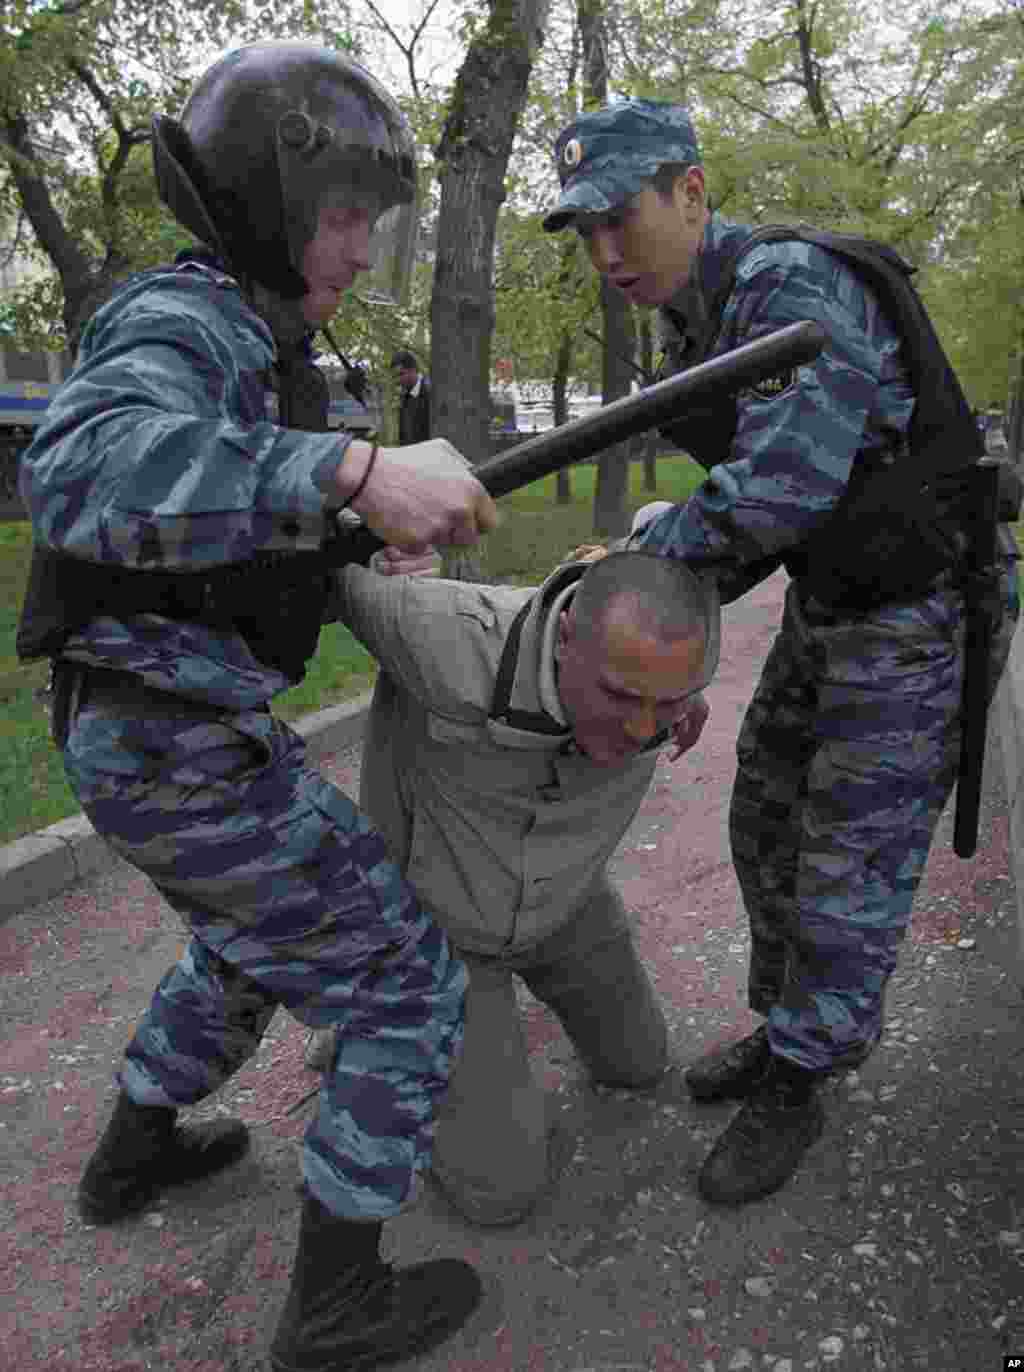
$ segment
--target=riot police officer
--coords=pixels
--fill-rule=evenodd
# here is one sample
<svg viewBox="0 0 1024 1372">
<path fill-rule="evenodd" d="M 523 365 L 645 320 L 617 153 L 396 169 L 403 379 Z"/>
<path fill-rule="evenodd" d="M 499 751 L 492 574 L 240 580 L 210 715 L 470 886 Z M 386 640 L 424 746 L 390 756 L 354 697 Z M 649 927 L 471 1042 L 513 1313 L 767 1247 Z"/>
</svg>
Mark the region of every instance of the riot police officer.
<svg viewBox="0 0 1024 1372">
<path fill-rule="evenodd" d="M 695 133 L 686 109 L 659 101 L 627 100 L 576 117 L 554 145 L 562 193 L 543 226 L 578 230 L 596 270 L 636 304 L 660 308 L 669 371 L 680 370 L 801 319 L 820 321 L 830 339 L 818 360 L 692 410 L 671 430 L 671 441 L 707 468 L 707 480 L 686 503 L 659 514 L 632 541 L 714 575 L 726 603 L 784 565 L 790 574 L 783 623 L 742 726 L 730 818 L 732 852 L 751 927 L 750 1005 L 765 1021 L 753 1034 L 706 1057 L 686 1073 L 697 1100 L 737 1099 L 742 1106 L 703 1164 L 699 1188 L 708 1201 L 737 1204 L 770 1193 L 785 1182 L 824 1127 L 819 1085 L 827 1075 L 862 1062 L 882 1032 L 883 1000 L 938 818 L 957 776 L 964 660 L 967 466 L 981 450 L 970 413 L 901 260 L 886 246 L 789 226 L 758 232 L 712 213 Z M 991 686 L 1003 668 L 1018 611 L 1012 540 L 1005 538 L 996 581 Z"/>
<path fill-rule="evenodd" d="M 387 542 L 415 551 L 433 542 L 472 543 L 495 522 L 493 503 L 444 439 L 392 450 L 326 430 L 327 388 L 311 357 L 311 332 L 327 322 L 358 277 L 372 293 L 397 295 L 409 266 L 416 220 L 416 156 L 408 126 L 392 97 L 355 61 L 314 44 L 263 42 L 227 53 L 200 78 L 180 117 L 154 120 L 154 163 L 161 196 L 198 243 L 172 264 L 126 282 L 87 325 L 77 365 L 23 461 L 22 493 L 32 517 L 36 552 L 18 640 L 21 653 L 55 660 L 54 730 L 81 807 L 116 851 L 147 873 L 193 934 L 183 957 L 165 976 L 123 1057 L 115 1113 L 80 1182 L 79 1207 L 88 1223 L 110 1223 L 136 1212 L 165 1186 L 205 1176 L 239 1159 L 249 1142 L 241 1122 L 180 1126 L 176 1111 L 214 1092 L 253 1052 L 279 1004 L 310 1026 L 338 1026 L 337 1049 L 303 1151 L 304 1199 L 291 1289 L 271 1350 L 276 1369 L 370 1367 L 434 1346 L 465 1320 L 479 1299 L 479 1280 L 467 1263 L 442 1259 L 395 1272 L 378 1257 L 382 1223 L 408 1203 L 429 1155 L 434 1103 L 445 1087 L 461 1034 L 466 971 L 349 799 L 305 763 L 301 739 L 267 709 L 271 697 L 301 678 L 316 645 L 335 566 L 372 551 L 336 520 L 346 506 Z"/>
</svg>

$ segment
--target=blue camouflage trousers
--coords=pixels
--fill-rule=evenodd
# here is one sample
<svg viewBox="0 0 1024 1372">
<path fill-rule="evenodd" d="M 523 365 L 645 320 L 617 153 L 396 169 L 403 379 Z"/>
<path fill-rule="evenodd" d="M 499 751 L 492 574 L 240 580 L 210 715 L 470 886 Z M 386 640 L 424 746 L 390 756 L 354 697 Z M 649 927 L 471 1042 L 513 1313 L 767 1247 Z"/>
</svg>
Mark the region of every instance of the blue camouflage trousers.
<svg viewBox="0 0 1024 1372">
<path fill-rule="evenodd" d="M 731 850 L 751 928 L 749 1005 L 766 1018 L 772 1052 L 810 1070 L 825 1071 L 854 1066 L 865 1058 L 882 1033 L 884 987 L 894 969 L 935 828 L 955 782 L 958 763 L 965 627 L 962 594 L 948 586 L 919 601 L 846 618 L 802 598 L 796 583 L 790 583 L 781 627 L 742 725 L 730 818 Z M 1016 564 L 1006 561 L 1000 578 L 1004 615 L 993 641 L 992 688 L 1005 665 L 1018 615 Z"/>
<path fill-rule="evenodd" d="M 462 1034 L 466 971 L 351 800 L 306 764 L 302 739 L 267 712 L 232 714 L 120 684 L 103 688 L 100 674 L 90 674 L 72 718 L 64 755 L 68 778 L 88 818 L 114 849 L 148 875 L 194 935 L 179 962 L 165 974 L 127 1050 L 118 1081 L 137 1104 L 191 1105 L 218 1088 L 251 1056 L 279 1004 L 308 1026 L 338 1028 L 335 1061 L 323 1079 L 318 1112 L 304 1137 L 303 1168 L 306 1185 L 332 1213 L 353 1219 L 384 1219 L 398 1212 L 413 1194 L 415 1175 L 429 1163 L 435 1102 L 445 1089 Z"/>
</svg>

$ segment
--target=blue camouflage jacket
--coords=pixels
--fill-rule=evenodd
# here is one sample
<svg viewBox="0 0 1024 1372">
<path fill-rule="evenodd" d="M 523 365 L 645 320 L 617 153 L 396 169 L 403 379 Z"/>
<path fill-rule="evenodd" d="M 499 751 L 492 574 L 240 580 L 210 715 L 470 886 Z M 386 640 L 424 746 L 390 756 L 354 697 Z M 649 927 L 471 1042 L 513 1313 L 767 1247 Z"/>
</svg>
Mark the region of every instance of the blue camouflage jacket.
<svg viewBox="0 0 1024 1372">
<path fill-rule="evenodd" d="M 887 448 L 908 430 L 915 400 L 900 354 L 901 339 L 870 289 L 834 255 L 807 243 L 787 241 L 760 245 L 742 260 L 711 357 L 806 318 L 823 324 L 831 341 L 815 362 L 798 368 L 783 387 L 749 389 L 720 403 L 736 407 L 738 424 L 729 451 L 711 453 L 686 445 L 709 471 L 708 478 L 687 502 L 663 514 L 631 540 L 631 546 L 645 546 L 715 571 L 723 601 L 735 599 L 779 566 L 784 556 L 820 527 L 842 497 L 858 454 Z M 713 297 L 725 262 L 752 230 L 713 214 L 705 232 L 694 285 L 682 308 L 697 312 Z M 668 357 L 672 371 L 685 364 L 684 321 L 671 306 L 664 313 Z"/>
<path fill-rule="evenodd" d="M 348 443 L 347 435 L 289 430 L 274 423 L 276 396 L 270 388 L 276 348 L 270 329 L 248 304 L 233 278 L 207 265 L 191 261 L 131 279 L 99 310 L 85 331 L 75 370 L 54 398 L 37 435 L 21 460 L 20 487 L 37 542 L 74 557 L 123 567 L 192 572 L 243 561 L 257 551 L 313 551 L 321 545 L 329 506 L 340 506 L 332 480 Z M 152 685 L 235 710 L 254 709 L 291 684 L 284 675 L 258 661 L 238 633 L 146 614 L 118 619 L 99 617 L 68 641 L 63 656 L 131 671 Z"/>
</svg>

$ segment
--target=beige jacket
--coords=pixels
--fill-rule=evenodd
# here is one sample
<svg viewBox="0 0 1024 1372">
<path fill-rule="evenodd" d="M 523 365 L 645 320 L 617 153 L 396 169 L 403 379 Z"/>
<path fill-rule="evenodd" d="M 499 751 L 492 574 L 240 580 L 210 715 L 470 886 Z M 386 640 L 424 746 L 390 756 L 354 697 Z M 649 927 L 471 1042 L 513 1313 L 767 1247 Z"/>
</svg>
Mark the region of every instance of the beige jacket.
<svg viewBox="0 0 1024 1372">
<path fill-rule="evenodd" d="M 598 766 L 576 751 L 558 698 L 553 652 L 559 616 L 586 564 L 559 567 L 540 588 L 493 587 L 422 577 L 385 577 L 355 565 L 338 572 L 338 615 L 381 666 L 365 738 L 360 805 L 385 838 L 429 911 L 465 952 L 487 955 L 522 953 L 560 927 L 577 911 L 632 820 L 654 774 L 659 743 L 619 767 Z M 517 614 L 527 604 L 508 709 L 501 719 L 491 717 L 500 660 Z"/>
</svg>

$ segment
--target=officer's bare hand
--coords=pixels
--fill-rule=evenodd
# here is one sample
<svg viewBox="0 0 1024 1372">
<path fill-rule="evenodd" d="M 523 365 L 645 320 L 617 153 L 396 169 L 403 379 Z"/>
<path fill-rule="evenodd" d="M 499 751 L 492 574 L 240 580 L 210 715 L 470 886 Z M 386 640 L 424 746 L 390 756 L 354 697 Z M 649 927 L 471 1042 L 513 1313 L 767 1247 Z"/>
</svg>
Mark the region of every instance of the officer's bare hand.
<svg viewBox="0 0 1024 1372">
<path fill-rule="evenodd" d="M 668 761 L 674 762 L 678 760 L 698 742 L 709 714 L 710 709 L 703 695 L 699 693 L 686 702 L 684 711 L 672 728 L 674 750 Z"/>
<path fill-rule="evenodd" d="M 469 546 L 496 526 L 499 517 L 493 501 L 471 471 L 467 462 L 447 440 L 438 438 L 400 448 L 380 448 L 367 483 L 349 505 L 384 542 L 407 551 L 422 552 L 431 544 Z M 370 452 L 369 445 L 361 440 L 350 443 L 336 480 L 347 498 L 363 476 Z"/>
</svg>

